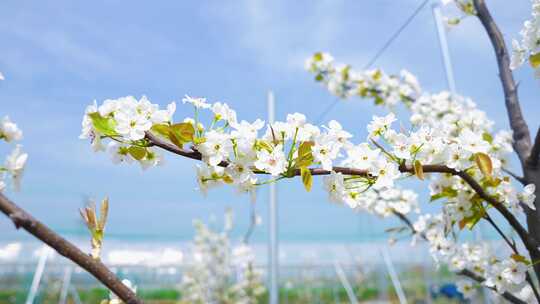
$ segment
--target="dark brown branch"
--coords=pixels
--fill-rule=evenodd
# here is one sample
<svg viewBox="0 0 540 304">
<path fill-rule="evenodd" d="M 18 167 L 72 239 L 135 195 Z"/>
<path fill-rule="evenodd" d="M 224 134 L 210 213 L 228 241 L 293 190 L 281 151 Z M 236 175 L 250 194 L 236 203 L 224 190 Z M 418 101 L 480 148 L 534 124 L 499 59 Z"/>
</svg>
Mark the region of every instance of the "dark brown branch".
<svg viewBox="0 0 540 304">
<path fill-rule="evenodd" d="M 393 213 L 395 215 L 403 222 L 409 227 L 414 234 L 420 235 L 423 239 L 427 241 L 427 237 L 424 233 L 420 233 L 415 230 L 413 225 L 410 219 L 405 215 L 394 210 Z M 485 282 L 485 278 L 467 269 L 465 269 L 457 273 L 458 274 L 467 277 L 479 283 Z M 513 295 L 505 291 L 502 295 L 505 299 L 512 303 L 519 304 L 526 303 Z M 536 290 L 534 286 L 531 281 L 530 283 L 533 289 Z M 496 289 L 490 287 L 486 287 L 492 290 L 496 291 Z M 527 277 L 530 279 L 530 276 Z"/>
<path fill-rule="evenodd" d="M 508 174 L 518 181 L 523 185 L 527 185 L 528 183 L 526 179 L 524 177 L 520 176 L 519 176 L 513 172 L 505 168 L 502 168 L 502 171 Z"/>
<path fill-rule="evenodd" d="M 513 78 L 512 72 L 510 68 L 510 61 L 508 51 L 502 34 L 492 17 L 486 5 L 484 0 L 474 0 L 474 5 L 477 12 L 477 16 L 484 27 L 488 35 L 494 49 L 497 60 L 500 78 L 504 93 L 507 112 L 511 128 L 513 132 L 513 144 L 523 167 L 528 156 L 531 143 L 530 135 L 528 126 L 522 114 L 517 92 L 517 86 Z"/>
<path fill-rule="evenodd" d="M 539 128 L 536 135 L 534 143 L 529 156 L 527 160 L 527 165 L 532 168 L 537 168 L 540 160 L 540 128 Z"/>
<path fill-rule="evenodd" d="M 446 173 L 458 176 L 462 179 L 483 199 L 499 211 L 508 222 L 516 231 L 520 238 L 523 242 L 528 251 L 540 254 L 537 241 L 530 236 L 530 235 L 513 214 L 505 207 L 503 203 L 498 201 L 488 194 L 476 180 L 464 171 L 458 171 L 443 165 L 423 165 L 423 173 Z M 197 151 L 190 151 L 179 148 L 173 144 L 166 141 L 147 131 L 146 137 L 149 141 L 151 145 L 155 145 L 173 153 L 193 159 L 201 160 L 203 156 Z M 333 172 L 339 172 L 345 175 L 369 176 L 368 171 L 351 168 L 337 167 L 333 167 Z M 312 175 L 328 175 L 332 172 L 320 168 L 310 168 Z M 399 165 L 400 172 L 414 174 L 414 170 L 411 166 Z M 296 170 L 292 172 L 291 177 L 300 175 L 300 171 Z M 224 161 L 218 165 L 224 167 L 228 166 L 228 162 Z M 257 171 L 253 171 L 258 174 L 268 174 L 263 171 Z"/>
<path fill-rule="evenodd" d="M 143 302 L 137 298 L 135 294 L 126 286 L 101 262 L 91 257 L 83 252 L 74 245 L 54 232 L 45 225 L 34 218 L 28 213 L 16 205 L 0 192 L 0 210 L 8 217 L 12 220 L 17 229 L 22 228 L 54 249 L 61 255 L 72 261 L 87 271 L 113 292 L 125 303 L 130 304 L 142 304 Z"/>
<path fill-rule="evenodd" d="M 458 273 L 458 274 L 469 277 L 470 278 L 479 283 L 481 283 L 485 281 L 485 279 L 484 278 L 469 270 L 465 269 Z M 505 299 L 512 303 L 519 304 L 527 304 L 526 302 L 518 298 L 512 294 L 508 292 L 504 292 L 502 295 Z M 486 287 L 493 290 L 497 290 L 495 288 L 491 287 Z"/>
<path fill-rule="evenodd" d="M 484 218 L 484 219 L 488 221 L 497 232 L 504 240 L 512 250 L 515 254 L 520 255 L 520 254 L 515 243 L 516 242 L 511 242 L 501 229 L 498 226 L 489 215 L 487 212 Z M 526 271 L 526 280 L 532 289 L 536 299 L 539 304 L 540 302 L 540 295 L 536 287 L 533 282 L 532 277 L 529 272 L 530 271 Z"/>
</svg>

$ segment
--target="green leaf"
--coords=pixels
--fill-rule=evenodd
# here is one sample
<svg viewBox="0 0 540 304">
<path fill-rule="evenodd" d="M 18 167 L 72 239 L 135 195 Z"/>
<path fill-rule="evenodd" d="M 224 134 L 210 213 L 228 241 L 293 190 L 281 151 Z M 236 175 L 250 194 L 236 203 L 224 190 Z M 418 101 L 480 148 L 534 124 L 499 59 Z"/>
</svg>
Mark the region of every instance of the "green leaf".
<svg viewBox="0 0 540 304">
<path fill-rule="evenodd" d="M 318 52 L 313 55 L 313 60 L 316 61 L 321 61 L 323 58 L 323 56 L 321 52 Z"/>
<path fill-rule="evenodd" d="M 482 136 L 483 140 L 484 140 L 491 144 L 493 142 L 493 138 L 491 134 L 487 132 L 485 132 L 485 134 L 484 132 Z"/>
<path fill-rule="evenodd" d="M 313 179 L 311 172 L 307 167 L 301 167 L 300 170 L 301 174 L 301 178 L 305 188 L 308 192 L 311 190 Z"/>
<path fill-rule="evenodd" d="M 169 139 L 176 145 L 181 149 L 185 143 L 189 142 L 193 142 L 193 139 L 195 131 L 193 125 L 189 123 L 178 123 L 170 126 L 169 135 Z"/>
<path fill-rule="evenodd" d="M 530 265 L 531 263 L 527 258 L 521 255 L 517 254 L 513 254 L 512 253 L 511 258 L 517 262 L 519 262 L 523 263 L 527 265 Z"/>
<path fill-rule="evenodd" d="M 527 258 L 521 255 L 517 254 L 514 254 L 510 257 L 513 259 L 518 262 L 521 262 L 527 265 L 533 264 Z"/>
<path fill-rule="evenodd" d="M 440 193 L 433 195 L 431 197 L 430 201 L 434 201 L 445 197 L 456 197 L 457 195 L 457 191 L 449 187 L 445 187 Z"/>
<path fill-rule="evenodd" d="M 474 156 L 475 161 L 478 167 L 481 171 L 486 177 L 491 177 L 493 168 L 491 158 L 486 154 L 481 152 L 477 152 Z"/>
<path fill-rule="evenodd" d="M 152 126 L 151 131 L 163 137 L 167 138 L 169 137 L 170 127 L 169 125 L 163 124 L 156 124 Z"/>
<path fill-rule="evenodd" d="M 530 65 L 534 68 L 536 68 L 540 66 L 540 53 L 536 53 L 536 54 L 529 56 L 529 61 Z"/>
<path fill-rule="evenodd" d="M 139 160 L 143 159 L 147 154 L 147 150 L 145 148 L 137 146 L 130 146 L 128 150 L 129 153 L 134 159 Z"/>
<path fill-rule="evenodd" d="M 347 81 L 349 78 L 349 76 L 350 66 L 348 65 L 344 67 L 341 72 L 343 79 L 343 80 Z"/>
<path fill-rule="evenodd" d="M 424 180 L 424 176 L 423 167 L 420 161 L 419 160 L 415 160 L 414 165 L 414 173 L 420 180 Z"/>
<path fill-rule="evenodd" d="M 273 147 L 269 142 L 262 140 L 257 140 L 255 143 L 255 148 L 258 150 L 265 150 L 269 152 L 271 152 L 273 151 Z"/>
<path fill-rule="evenodd" d="M 92 123 L 95 129 L 96 130 L 100 133 L 107 136 L 114 136 L 119 134 L 115 131 L 116 124 L 116 122 L 112 117 L 108 117 L 106 118 L 101 116 L 98 112 L 94 112 L 89 114 L 88 115 L 92 121 Z"/>
<path fill-rule="evenodd" d="M 302 142 L 299 147 L 298 150 L 298 155 L 295 164 L 297 168 L 307 167 L 311 165 L 313 163 L 314 157 L 313 157 L 311 148 L 314 144 L 311 142 Z"/>
</svg>

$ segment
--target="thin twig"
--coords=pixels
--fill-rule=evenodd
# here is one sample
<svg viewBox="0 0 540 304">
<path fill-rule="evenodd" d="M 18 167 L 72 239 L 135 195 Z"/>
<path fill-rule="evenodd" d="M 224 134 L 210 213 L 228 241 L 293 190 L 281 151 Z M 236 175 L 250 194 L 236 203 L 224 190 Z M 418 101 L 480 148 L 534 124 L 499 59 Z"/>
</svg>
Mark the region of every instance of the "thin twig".
<svg viewBox="0 0 540 304">
<path fill-rule="evenodd" d="M 119 297 L 124 303 L 131 304 L 142 304 L 143 302 L 125 285 L 101 262 L 84 253 L 74 245 L 53 231 L 7 198 L 7 197 L 0 193 L 0 210 L 8 217 L 12 220 L 17 229 L 22 228 L 54 249 L 61 255 L 72 261 L 87 271 Z"/>
<path fill-rule="evenodd" d="M 511 242 L 508 238 L 502 231 L 489 215 L 487 212 L 484 217 L 484 219 L 490 223 L 501 237 L 502 237 L 512 250 L 515 254 L 520 255 L 520 254 L 515 243 L 516 242 Z M 540 295 L 536 287 L 533 282 L 532 278 L 529 272 L 530 271 L 526 271 L 526 280 L 532 289 L 536 299 L 539 304 L 540 302 Z"/>
<path fill-rule="evenodd" d="M 487 193 L 479 183 L 471 176 L 465 172 L 456 170 L 443 165 L 422 165 L 423 173 L 446 173 L 458 176 L 462 179 L 483 199 L 497 209 L 514 229 L 524 244 L 528 251 L 536 254 L 540 254 L 538 248 L 538 243 L 527 231 L 510 211 L 505 207 L 503 203 L 498 201 Z M 201 160 L 202 156 L 198 151 L 181 149 L 174 145 L 154 135 L 150 132 L 146 132 L 146 137 L 152 145 L 160 147 L 170 152 L 186 157 L 197 160 Z M 318 168 L 310 168 L 312 175 L 330 175 L 332 171 L 341 173 L 345 175 L 370 176 L 368 171 L 351 168 L 339 167 L 333 167 L 331 171 Z M 403 173 L 414 173 L 414 168 L 401 164 L 398 170 Z M 290 177 L 300 175 L 300 170 L 292 170 Z M 218 166 L 226 167 L 230 164 L 223 160 Z M 267 172 L 254 170 L 255 174 L 269 174 Z"/>
<path fill-rule="evenodd" d="M 425 240 L 427 241 L 427 237 L 424 233 L 420 233 L 414 229 L 414 227 L 410 219 L 406 215 L 393 210 L 393 214 L 395 215 L 410 228 L 413 233 L 421 236 Z M 463 269 L 463 270 L 457 273 L 458 274 L 469 278 L 479 283 L 485 282 L 485 278 L 477 274 L 472 271 L 467 269 Z M 525 302 L 521 300 L 509 292 L 502 293 L 502 295 L 505 299 L 512 303 L 517 304 L 525 304 Z M 496 289 L 492 287 L 486 287 L 487 288 L 496 291 Z M 532 287 L 534 287 L 531 282 Z"/>
<path fill-rule="evenodd" d="M 508 169 L 504 168 L 501 168 L 503 172 L 507 173 L 508 174 L 518 181 L 523 185 L 527 185 L 528 183 L 526 179 L 525 178 L 518 175 Z"/>
</svg>

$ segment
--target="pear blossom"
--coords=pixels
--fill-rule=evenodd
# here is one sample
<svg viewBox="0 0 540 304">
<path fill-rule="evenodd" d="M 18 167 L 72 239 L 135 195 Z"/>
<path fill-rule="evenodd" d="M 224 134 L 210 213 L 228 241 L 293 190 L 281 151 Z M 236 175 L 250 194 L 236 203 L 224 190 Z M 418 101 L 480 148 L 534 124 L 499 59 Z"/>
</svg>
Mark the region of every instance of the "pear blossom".
<svg viewBox="0 0 540 304">
<path fill-rule="evenodd" d="M 468 279 L 461 279 L 456 283 L 458 291 L 463 294 L 464 298 L 469 299 L 471 299 L 476 293 L 476 289 L 473 281 L 472 281 Z"/>
<path fill-rule="evenodd" d="M 127 145 L 112 141 L 108 144 L 108 148 L 109 152 L 111 155 L 112 162 L 115 164 L 124 163 L 129 163 L 133 162 L 133 158 L 130 156 L 129 151 L 129 146 Z"/>
<path fill-rule="evenodd" d="M 166 109 L 162 110 L 156 110 L 151 113 L 150 120 L 151 120 L 153 124 L 168 123 L 172 122 L 174 113 L 175 113 L 176 109 L 176 102 L 172 102 L 168 104 Z"/>
<path fill-rule="evenodd" d="M 207 103 L 205 98 L 194 98 L 187 95 L 185 95 L 185 96 L 182 100 L 183 104 L 188 103 L 192 104 L 195 108 L 202 109 L 208 109 L 212 106 L 211 105 Z"/>
<path fill-rule="evenodd" d="M 287 123 L 293 128 L 298 128 L 303 127 L 306 122 L 306 116 L 300 113 L 295 113 L 293 114 L 288 114 L 287 117 Z"/>
<path fill-rule="evenodd" d="M 534 203 L 536 199 L 536 197 L 535 192 L 536 188 L 535 184 L 529 184 L 524 187 L 523 191 L 519 196 L 520 200 L 530 208 L 534 210 L 536 209 Z"/>
<path fill-rule="evenodd" d="M 23 174 L 28 157 L 28 154 L 22 152 L 22 145 L 17 145 L 15 149 L 8 156 L 5 163 L 5 168 L 12 179 L 14 191 L 20 191 L 20 185 Z"/>
<path fill-rule="evenodd" d="M 257 159 L 254 164 L 257 169 L 265 171 L 269 173 L 273 176 L 277 176 L 282 173 L 286 171 L 287 161 L 281 145 L 276 145 L 271 152 L 264 149 L 257 152 Z"/>
<path fill-rule="evenodd" d="M 504 268 L 502 271 L 502 276 L 507 280 L 513 284 L 518 285 L 524 282 L 526 278 L 526 273 L 528 269 L 527 265 L 521 262 L 516 261 L 513 259 L 508 259 L 501 262 Z"/>
<path fill-rule="evenodd" d="M 372 121 L 368 124 L 367 129 L 369 134 L 368 137 L 372 139 L 377 139 L 386 132 L 392 123 L 393 122 L 397 120 L 394 115 L 395 114 L 391 113 L 383 117 L 375 116 L 374 116 Z"/>
<path fill-rule="evenodd" d="M 223 120 L 227 121 L 230 125 L 236 124 L 236 112 L 230 108 L 227 104 L 217 102 L 212 105 L 212 110 L 214 114 L 215 119 L 218 120 Z"/>
<path fill-rule="evenodd" d="M 4 139 L 6 142 L 17 141 L 21 140 L 23 135 L 21 130 L 19 129 L 17 125 L 10 120 L 8 116 L 5 116 L 0 122 L 0 139 Z"/>
<path fill-rule="evenodd" d="M 115 130 L 120 134 L 127 137 L 129 139 L 134 141 L 142 139 L 145 137 L 145 132 L 149 130 L 152 126 L 152 123 L 144 113 L 139 113 L 135 106 L 123 108 L 115 113 L 115 119 L 117 123 Z"/>
<path fill-rule="evenodd" d="M 325 189 L 329 194 L 330 201 L 337 202 L 341 202 L 342 197 L 345 189 L 343 175 L 340 173 L 331 172 L 331 174 L 323 178 L 324 185 Z"/>
<path fill-rule="evenodd" d="M 228 156 L 232 148 L 232 144 L 230 141 L 230 135 L 213 130 L 206 133 L 206 141 L 203 143 L 197 146 L 198 151 L 202 154 L 204 159 L 209 165 L 214 166 L 218 165 L 220 162 L 225 160 Z"/>
</svg>

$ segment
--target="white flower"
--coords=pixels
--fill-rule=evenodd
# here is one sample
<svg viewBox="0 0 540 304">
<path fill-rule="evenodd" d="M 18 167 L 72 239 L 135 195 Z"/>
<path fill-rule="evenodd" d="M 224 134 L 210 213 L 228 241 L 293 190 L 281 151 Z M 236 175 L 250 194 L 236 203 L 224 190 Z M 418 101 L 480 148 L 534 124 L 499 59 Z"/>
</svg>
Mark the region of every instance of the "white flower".
<svg viewBox="0 0 540 304">
<path fill-rule="evenodd" d="M 342 143 L 340 144 L 345 144 L 347 143 L 349 139 L 353 137 L 350 133 L 344 130 L 343 129 L 340 123 L 334 120 L 332 120 L 328 123 L 328 127 L 323 127 L 326 128 L 330 137 L 331 138 L 335 138 L 337 142 Z"/>
<path fill-rule="evenodd" d="M 136 107 L 132 106 L 128 106 L 121 108 L 116 112 L 115 117 L 117 124 L 115 129 L 119 134 L 124 136 L 128 139 L 134 141 L 142 139 L 145 137 L 145 132 L 149 130 L 152 126 L 152 122 L 149 120 L 148 116 L 144 113 L 140 113 Z"/>
<path fill-rule="evenodd" d="M 16 147 L 7 158 L 5 163 L 5 167 L 8 173 L 11 177 L 13 182 L 13 186 L 15 191 L 20 191 L 20 183 L 23 175 L 26 162 L 28 158 L 28 154 L 21 152 L 22 145 L 17 145 Z"/>
<path fill-rule="evenodd" d="M 394 180 L 400 176 L 400 173 L 396 164 L 387 160 L 387 159 L 383 157 L 379 157 L 379 159 L 374 163 L 374 167 L 370 170 L 371 174 L 377 177 L 377 179 L 374 185 L 374 189 L 391 188 L 394 184 Z"/>
<path fill-rule="evenodd" d="M 293 114 L 288 114 L 287 117 L 287 123 L 293 128 L 301 128 L 306 122 L 306 116 L 300 113 L 295 113 Z"/>
<path fill-rule="evenodd" d="M 469 299 L 470 299 L 475 295 L 476 291 L 473 281 L 466 279 L 462 279 L 456 282 L 458 291 L 463 294 L 464 298 Z"/>
<path fill-rule="evenodd" d="M 343 201 L 343 197 L 345 188 L 343 176 L 341 173 L 337 173 L 332 171 L 330 175 L 324 177 L 323 179 L 325 190 L 329 193 L 329 197 L 331 201 L 340 203 Z"/>
<path fill-rule="evenodd" d="M 196 169 L 198 186 L 198 190 L 201 191 L 205 197 L 208 191 L 208 190 L 217 186 L 221 183 L 221 178 L 223 174 L 223 167 L 209 166 L 204 163 L 196 165 Z"/>
<path fill-rule="evenodd" d="M 486 280 L 484 283 L 486 286 L 491 287 L 496 289 L 498 293 L 502 294 L 511 288 L 511 286 L 504 276 L 502 274 L 503 270 L 504 272 L 504 267 L 501 263 L 497 263 L 491 266 L 489 273 L 486 276 Z"/>
<path fill-rule="evenodd" d="M 164 157 L 153 148 L 146 148 L 147 152 L 144 158 L 139 161 L 140 164 L 142 169 L 145 170 L 151 167 L 159 166 L 164 164 Z"/>
<path fill-rule="evenodd" d="M 111 154 L 111 158 L 113 163 L 115 164 L 124 163 L 131 163 L 133 160 L 129 153 L 129 146 L 124 144 L 119 143 L 114 141 L 111 141 L 108 146 L 109 153 Z"/>
<path fill-rule="evenodd" d="M 363 143 L 356 146 L 354 146 L 346 150 L 348 155 L 347 159 L 342 163 L 347 166 L 348 166 L 362 170 L 368 170 L 373 167 L 374 162 L 377 160 L 380 154 L 380 150 L 376 149 L 371 149 L 367 143 Z"/>
<path fill-rule="evenodd" d="M 225 173 L 232 178 L 235 184 L 240 184 L 244 183 L 250 179 L 256 179 L 253 173 L 250 168 L 252 165 L 252 161 L 245 157 L 231 161 L 225 170 Z"/>
<path fill-rule="evenodd" d="M 504 260 L 502 264 L 504 268 L 501 273 L 503 278 L 507 280 L 513 284 L 518 285 L 524 282 L 526 278 L 527 269 L 527 265 L 521 262 L 518 262 L 511 258 L 510 259 Z"/>
<path fill-rule="evenodd" d="M 151 114 L 151 121 L 155 124 L 165 123 L 172 122 L 172 118 L 176 110 L 176 103 L 174 102 L 170 102 L 172 103 L 168 104 L 166 109 L 162 110 L 157 110 Z"/>
<path fill-rule="evenodd" d="M 535 205 L 534 204 L 536 198 L 535 193 L 536 188 L 535 184 L 529 184 L 524 187 L 523 192 L 519 195 L 519 199 L 530 208 L 534 210 L 536 209 Z"/>
<path fill-rule="evenodd" d="M 312 153 L 315 162 L 320 162 L 323 169 L 328 171 L 332 170 L 332 161 L 337 158 L 339 151 L 339 147 L 336 142 L 327 139 L 328 136 L 321 136 L 321 138 L 317 139 L 312 147 Z"/>
<path fill-rule="evenodd" d="M 257 169 L 265 171 L 269 173 L 273 176 L 277 176 L 286 171 L 287 161 L 281 145 L 278 145 L 273 148 L 274 149 L 270 152 L 265 149 L 263 149 L 257 152 L 257 159 L 254 164 Z"/>
<path fill-rule="evenodd" d="M 108 115 L 113 114 L 123 105 L 118 102 L 118 100 L 106 99 L 108 100 L 103 101 L 102 105 L 99 106 L 98 109 L 100 116 L 105 117 L 110 116 Z M 137 102 L 136 101 L 133 97 L 133 102 Z"/>
<path fill-rule="evenodd" d="M 0 80 L 5 80 L 5 79 L 4 75 L 0 72 Z"/>
<path fill-rule="evenodd" d="M 217 166 L 221 162 L 227 159 L 232 148 L 232 144 L 230 140 L 230 136 L 228 134 L 219 132 L 214 130 L 211 130 L 205 134 L 206 136 L 206 141 L 203 143 L 197 146 L 197 150 L 201 153 L 203 157 L 205 162 L 212 166 Z"/>
<path fill-rule="evenodd" d="M 17 141 L 22 139 L 22 131 L 18 128 L 16 124 L 11 121 L 8 116 L 5 116 L 0 122 L 0 139 L 3 139 L 7 141 L 5 142 L 11 142 L 9 141 L 15 140 Z"/>
<path fill-rule="evenodd" d="M 396 121 L 395 114 L 391 113 L 383 117 L 375 116 L 374 115 L 372 120 L 369 125 L 368 123 L 367 129 L 369 133 L 368 137 L 373 139 L 377 139 L 386 132 L 392 123 L 392 122 Z"/>
<path fill-rule="evenodd" d="M 236 112 L 230 108 L 227 104 L 217 102 L 212 105 L 212 110 L 214 114 L 216 120 L 223 120 L 227 121 L 230 125 L 236 124 L 237 120 L 236 116 Z"/>
<path fill-rule="evenodd" d="M 204 109 L 208 109 L 212 106 L 211 105 L 207 103 L 205 98 L 194 98 L 187 95 L 185 95 L 185 96 L 182 100 L 184 104 L 186 103 L 190 103 L 194 105 L 197 108 Z"/>
<path fill-rule="evenodd" d="M 397 157 L 401 159 L 411 159 L 409 137 L 404 134 L 400 133 L 398 133 L 394 134 L 391 132 L 387 132 L 389 142 L 392 144 L 393 148 L 393 154 Z M 393 135 L 388 135 L 392 133 Z"/>
</svg>

